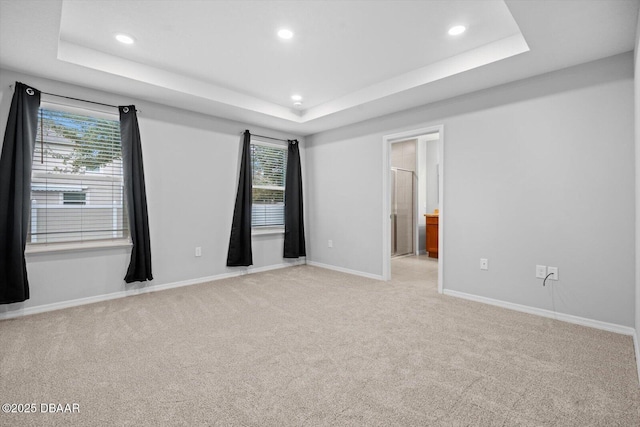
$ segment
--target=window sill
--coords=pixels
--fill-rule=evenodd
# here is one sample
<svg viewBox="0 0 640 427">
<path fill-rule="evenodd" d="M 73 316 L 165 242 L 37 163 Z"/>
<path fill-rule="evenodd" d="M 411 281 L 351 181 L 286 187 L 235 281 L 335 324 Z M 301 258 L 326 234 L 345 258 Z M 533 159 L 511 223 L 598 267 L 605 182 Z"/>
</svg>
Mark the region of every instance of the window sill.
<svg viewBox="0 0 640 427">
<path fill-rule="evenodd" d="M 252 236 L 261 235 L 265 235 L 284 234 L 284 227 L 261 227 L 259 228 L 252 228 L 252 233 L 251 231 Z"/>
<path fill-rule="evenodd" d="M 122 240 L 101 241 L 61 243 L 41 244 L 27 244 L 25 252 L 26 255 L 35 254 L 68 252 L 84 251 L 97 249 L 120 248 L 129 248 L 133 245 L 129 239 L 120 239 Z"/>
</svg>

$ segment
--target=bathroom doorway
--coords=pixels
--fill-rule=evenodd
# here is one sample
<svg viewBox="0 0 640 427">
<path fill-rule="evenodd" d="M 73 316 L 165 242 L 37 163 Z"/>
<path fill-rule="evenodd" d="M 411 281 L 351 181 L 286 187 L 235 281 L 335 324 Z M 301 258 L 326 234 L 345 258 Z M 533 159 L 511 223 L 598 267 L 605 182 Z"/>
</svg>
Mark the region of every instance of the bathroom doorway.
<svg viewBox="0 0 640 427">
<path fill-rule="evenodd" d="M 443 251 L 443 167 L 444 159 L 443 155 L 444 131 L 443 126 L 435 126 L 383 137 L 383 157 L 386 167 L 383 176 L 383 196 L 386 203 L 383 203 L 383 278 L 390 281 L 393 267 L 399 274 L 404 265 L 422 270 L 421 265 L 429 265 L 428 269 L 431 283 L 435 282 L 436 270 L 438 292 L 442 293 L 444 272 L 442 259 Z M 434 247 L 434 230 L 436 242 Z"/>
</svg>

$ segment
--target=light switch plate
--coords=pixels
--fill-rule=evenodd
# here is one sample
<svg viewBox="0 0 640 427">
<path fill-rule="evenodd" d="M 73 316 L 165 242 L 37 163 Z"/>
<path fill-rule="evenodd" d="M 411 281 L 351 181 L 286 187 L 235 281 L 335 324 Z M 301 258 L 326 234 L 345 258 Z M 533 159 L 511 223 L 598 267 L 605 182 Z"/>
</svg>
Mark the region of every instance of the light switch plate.
<svg viewBox="0 0 640 427">
<path fill-rule="evenodd" d="M 544 279 L 546 277 L 547 273 L 547 267 L 542 265 L 536 265 L 536 278 Z"/>
<path fill-rule="evenodd" d="M 488 259 L 483 258 L 481 259 L 480 260 L 480 269 L 483 270 L 488 270 Z"/>
</svg>

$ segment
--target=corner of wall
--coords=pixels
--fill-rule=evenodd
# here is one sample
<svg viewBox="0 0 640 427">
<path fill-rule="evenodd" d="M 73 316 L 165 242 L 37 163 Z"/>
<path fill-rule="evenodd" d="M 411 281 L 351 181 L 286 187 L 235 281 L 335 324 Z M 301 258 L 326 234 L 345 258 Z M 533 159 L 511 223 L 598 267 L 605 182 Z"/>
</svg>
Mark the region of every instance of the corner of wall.
<svg viewBox="0 0 640 427">
<path fill-rule="evenodd" d="M 640 51 L 640 9 L 638 13 L 635 41 L 634 62 L 634 81 L 635 103 L 634 121 L 635 127 L 635 180 L 636 187 L 635 191 L 636 203 L 636 270 L 635 279 L 636 283 L 635 296 L 635 331 L 634 340 L 639 383 L 640 381 L 640 348 L 638 344 L 638 331 L 640 331 Z"/>
</svg>

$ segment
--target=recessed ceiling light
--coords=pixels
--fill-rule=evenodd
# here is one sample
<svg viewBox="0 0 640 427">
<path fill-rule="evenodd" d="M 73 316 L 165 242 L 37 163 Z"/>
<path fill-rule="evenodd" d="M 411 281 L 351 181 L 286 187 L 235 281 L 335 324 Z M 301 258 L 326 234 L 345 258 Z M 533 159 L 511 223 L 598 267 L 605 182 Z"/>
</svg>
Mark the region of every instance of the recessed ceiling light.
<svg viewBox="0 0 640 427">
<path fill-rule="evenodd" d="M 297 94 L 294 95 L 292 95 L 291 98 L 293 101 L 300 101 L 302 100 L 302 96 Z"/>
<path fill-rule="evenodd" d="M 457 25 L 452 27 L 448 30 L 448 34 L 453 36 L 462 34 L 463 33 L 466 31 L 466 27 L 461 25 Z"/>
<path fill-rule="evenodd" d="M 294 34 L 291 30 L 287 29 L 280 29 L 277 34 L 278 34 L 279 37 L 283 39 L 287 39 L 287 40 L 292 38 Z"/>
<path fill-rule="evenodd" d="M 294 105 L 296 107 L 300 107 L 302 106 L 302 102 L 298 101 L 299 102 L 294 102 L 293 106 Z"/>
<path fill-rule="evenodd" d="M 124 34 L 117 34 L 115 37 L 118 41 L 124 44 L 133 44 L 134 42 L 134 38 L 128 35 Z"/>
</svg>

